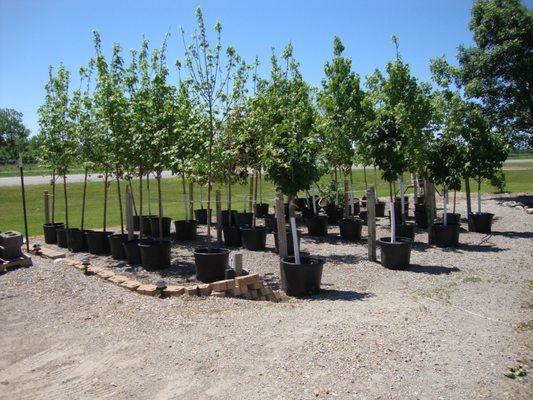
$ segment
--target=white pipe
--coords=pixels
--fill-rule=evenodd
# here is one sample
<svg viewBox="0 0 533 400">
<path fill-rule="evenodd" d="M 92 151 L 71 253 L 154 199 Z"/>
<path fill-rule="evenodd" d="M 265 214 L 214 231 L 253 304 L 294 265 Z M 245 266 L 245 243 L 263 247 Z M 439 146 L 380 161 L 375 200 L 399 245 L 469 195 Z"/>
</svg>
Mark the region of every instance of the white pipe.
<svg viewBox="0 0 533 400">
<path fill-rule="evenodd" d="M 481 192 L 479 186 L 478 189 L 478 213 L 481 213 Z"/>
<path fill-rule="evenodd" d="M 396 223 L 395 216 L 395 211 L 394 202 L 391 202 L 390 205 L 391 228 L 391 243 L 395 243 L 396 241 L 396 229 L 395 227 Z"/>
<path fill-rule="evenodd" d="M 446 226 L 447 226 L 447 208 L 448 192 L 446 188 L 444 188 L 443 205 L 443 225 Z"/>
<path fill-rule="evenodd" d="M 405 205 L 404 192 L 403 177 L 403 173 L 402 173 L 399 178 L 400 193 L 401 199 L 401 221 L 403 224 L 404 220 L 404 216 L 405 212 L 404 209 Z"/>
<path fill-rule="evenodd" d="M 188 204 L 189 206 L 187 199 L 187 190 L 185 189 L 183 193 L 184 199 L 183 204 L 184 202 L 185 208 L 185 220 L 188 221 L 189 221 L 189 209 Z"/>
<path fill-rule="evenodd" d="M 149 177 L 150 179 L 150 173 L 147 173 L 147 180 L 146 178 L 147 186 L 148 204 L 148 215 L 152 216 L 151 209 L 151 203 L 150 186 L 150 182 Z"/>
<path fill-rule="evenodd" d="M 298 244 L 298 240 L 296 226 L 295 217 L 290 217 L 290 222 L 292 234 L 293 244 L 294 254 L 295 258 L 295 262 L 298 266 L 301 263 L 299 249 Z"/>
<path fill-rule="evenodd" d="M 313 211 L 314 215 L 318 214 L 317 213 L 316 203 L 314 191 L 311 192 L 312 199 Z"/>
</svg>

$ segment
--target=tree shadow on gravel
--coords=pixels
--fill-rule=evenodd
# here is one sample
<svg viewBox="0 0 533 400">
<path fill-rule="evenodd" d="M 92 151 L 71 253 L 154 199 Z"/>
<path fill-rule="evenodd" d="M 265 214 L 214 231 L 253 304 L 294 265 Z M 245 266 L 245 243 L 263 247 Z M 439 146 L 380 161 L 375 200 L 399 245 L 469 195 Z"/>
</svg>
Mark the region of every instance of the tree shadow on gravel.
<svg viewBox="0 0 533 400">
<path fill-rule="evenodd" d="M 490 253 L 499 252 L 508 250 L 508 248 L 502 248 L 489 243 L 485 244 L 482 243 L 478 244 L 470 244 L 460 243 L 458 247 L 441 248 L 444 252 L 471 252 Z"/>
<path fill-rule="evenodd" d="M 334 301 L 354 301 L 367 299 L 376 296 L 372 293 L 358 292 L 350 290 L 338 290 L 330 289 L 332 290 L 325 289 L 327 290 L 322 290 L 316 295 L 305 297 L 303 299 L 314 301 L 321 301 L 325 300 Z"/>
<path fill-rule="evenodd" d="M 499 231 L 490 233 L 494 236 L 503 236 L 509 238 L 521 238 L 528 239 L 533 238 L 533 232 L 526 232 L 506 231 Z"/>
<path fill-rule="evenodd" d="M 454 272 L 460 271 L 460 269 L 456 267 L 452 267 L 438 266 L 426 265 L 412 264 L 403 270 L 410 272 L 421 273 L 431 275 L 448 275 Z"/>
<path fill-rule="evenodd" d="M 363 260 L 363 257 L 357 256 L 352 254 L 350 255 L 329 255 L 321 257 L 319 258 L 323 258 L 326 262 L 334 264 L 354 264 L 358 262 L 359 261 Z"/>
</svg>

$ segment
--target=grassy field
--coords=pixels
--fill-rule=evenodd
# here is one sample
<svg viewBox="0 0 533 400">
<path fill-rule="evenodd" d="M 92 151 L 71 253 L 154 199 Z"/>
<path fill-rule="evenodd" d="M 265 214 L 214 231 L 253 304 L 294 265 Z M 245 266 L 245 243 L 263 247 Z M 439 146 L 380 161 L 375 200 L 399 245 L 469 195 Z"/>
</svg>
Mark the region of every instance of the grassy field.
<svg viewBox="0 0 533 400">
<path fill-rule="evenodd" d="M 40 166 L 36 164 L 28 164 L 24 166 L 24 176 L 45 176 L 49 174 L 49 170 Z M 5 177 L 19 176 L 19 167 L 16 165 L 9 165 L 11 164 L 3 165 L 0 164 L 0 178 Z M 75 174 L 84 173 L 83 168 L 71 168 L 69 173 Z"/>
<path fill-rule="evenodd" d="M 21 190 L 19 186 L 0 187 L 0 231 L 7 230 L 14 230 L 23 231 L 23 219 L 21 195 Z M 44 221 L 43 202 L 42 194 L 44 190 L 52 191 L 50 185 L 27 185 L 26 190 L 29 230 L 30 235 L 37 235 L 42 233 L 42 225 Z M 175 219 L 184 219 L 184 200 L 181 191 L 181 182 L 176 179 L 163 179 L 162 184 L 164 214 Z M 85 228 L 101 228 L 103 220 L 103 182 L 90 182 L 88 187 Z M 507 182 L 507 191 L 514 192 L 533 192 L 533 165 L 526 169 L 505 171 Z M 69 222 L 72 227 L 79 227 L 80 223 L 81 200 L 83 184 L 79 183 L 68 184 L 69 214 Z M 108 217 L 108 226 L 119 226 L 119 212 L 116 185 L 113 181 L 109 190 Z M 55 221 L 64 221 L 63 190 L 62 185 L 57 185 Z M 234 186 L 233 195 L 233 209 L 243 210 L 243 196 L 248 190 L 246 186 Z M 358 197 L 363 195 L 363 171 L 357 170 L 353 174 Z M 273 205 L 274 189 L 271 183 L 264 182 L 264 201 Z M 152 180 L 151 197 L 152 214 L 157 212 L 157 197 L 155 180 Z M 385 182 L 378 180 L 378 192 L 381 197 L 386 196 L 388 192 L 388 187 Z M 495 192 L 494 188 L 487 183 L 482 183 L 482 192 Z M 138 181 L 134 181 L 134 191 L 137 206 L 139 205 L 138 192 Z M 195 208 L 200 208 L 198 187 L 195 187 Z M 225 188 L 214 185 L 216 189 L 221 189 L 224 208 L 226 203 Z M 321 185 L 326 185 L 329 177 L 325 176 L 321 181 Z M 145 191 L 144 213 L 147 213 L 147 200 Z M 207 195 L 204 188 L 203 199 L 205 203 Z"/>
<path fill-rule="evenodd" d="M 529 151 L 525 150 L 523 151 L 518 151 L 510 152 L 508 159 L 533 159 L 533 151 Z"/>
</svg>

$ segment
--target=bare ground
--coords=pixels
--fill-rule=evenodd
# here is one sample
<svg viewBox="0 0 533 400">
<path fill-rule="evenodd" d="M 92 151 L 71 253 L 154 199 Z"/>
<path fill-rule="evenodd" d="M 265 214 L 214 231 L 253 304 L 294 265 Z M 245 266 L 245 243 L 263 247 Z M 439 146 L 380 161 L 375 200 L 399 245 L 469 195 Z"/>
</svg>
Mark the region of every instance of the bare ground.
<svg viewBox="0 0 533 400">
<path fill-rule="evenodd" d="M 509 366 L 521 365 L 530 371 L 532 363 L 533 253 L 533 215 L 498 205 L 496 200 L 484 200 L 483 207 L 496 215 L 492 236 L 462 232 L 459 249 L 437 249 L 426 245 L 426 233 L 418 232 L 412 255 L 412 267 L 405 271 L 386 270 L 376 263 L 366 261 L 366 244 L 351 244 L 332 238 L 320 241 L 303 236 L 302 250 L 325 258 L 322 295 L 276 303 L 229 299 L 183 297 L 163 300 L 141 296 L 92 277 L 86 277 L 77 270 L 35 258 L 33 267 L 14 270 L 0 276 L 0 399 L 231 399 L 306 399 L 325 398 L 356 399 L 531 399 L 533 392 L 530 376 L 514 379 L 503 376 Z M 275 286 L 279 277 L 277 255 L 271 251 L 254 253 L 243 250 L 245 266 L 265 276 Z M 141 275 L 140 280 L 163 277 L 169 281 L 192 279 L 190 244 L 174 248 L 176 263 L 171 276 L 167 272 Z M 105 258 L 94 262 L 109 265 L 138 276 L 142 271 L 128 270 Z M 380 232 L 385 234 L 386 219 L 382 219 Z M 271 235 L 266 246 L 274 248 Z"/>
</svg>

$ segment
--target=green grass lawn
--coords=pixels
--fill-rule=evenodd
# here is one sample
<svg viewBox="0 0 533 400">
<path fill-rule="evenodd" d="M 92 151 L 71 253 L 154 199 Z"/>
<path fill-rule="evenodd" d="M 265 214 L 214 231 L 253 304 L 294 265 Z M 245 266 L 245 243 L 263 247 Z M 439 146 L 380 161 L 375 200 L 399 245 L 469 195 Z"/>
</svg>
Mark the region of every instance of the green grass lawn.
<svg viewBox="0 0 533 400">
<path fill-rule="evenodd" d="M 518 151 L 510 152 L 509 155 L 508 159 L 533 159 L 533 151 L 523 150 L 525 151 Z"/>
<path fill-rule="evenodd" d="M 0 187 L 0 231 L 9 230 L 23 231 L 23 219 L 21 195 L 21 190 L 19 186 Z M 47 185 L 26 185 L 26 191 L 29 231 L 30 235 L 42 234 L 42 225 L 44 221 L 43 202 L 43 191 L 48 189 L 51 194 L 51 187 Z M 175 219 L 181 219 L 185 216 L 181 182 L 176 179 L 163 179 L 162 184 L 164 214 Z M 85 228 L 101 228 L 103 220 L 103 182 L 89 182 L 88 187 Z M 533 192 L 533 167 L 529 169 L 506 171 L 507 185 L 507 190 L 511 192 Z M 80 223 L 81 198 L 83 183 L 70 183 L 68 187 L 69 211 L 69 222 L 72 227 L 79 227 Z M 108 227 L 119 226 L 119 211 L 116 187 L 116 183 L 112 182 L 109 192 L 108 217 Z M 245 185 L 238 185 L 233 188 L 233 209 L 243 210 L 243 195 L 249 191 Z M 63 186 L 58 183 L 56 197 L 56 221 L 64 221 Z M 363 196 L 363 170 L 358 170 L 353 173 L 356 191 L 358 196 Z M 264 182 L 264 201 L 273 205 L 274 189 L 271 183 Z M 151 199 L 152 213 L 157 213 L 157 202 L 156 181 L 151 179 Z M 388 188 L 385 182 L 378 180 L 378 192 L 381 197 L 387 196 Z M 225 187 L 215 185 L 215 189 L 221 188 L 223 207 L 226 206 Z M 483 192 L 494 192 L 494 188 L 484 182 L 481 187 Z M 195 185 L 195 208 L 200 208 L 198 187 Z M 134 181 L 134 191 L 137 206 L 139 206 L 138 191 L 138 181 Z M 324 176 L 321 180 L 320 185 L 326 185 L 330 176 Z M 144 213 L 147 214 L 147 201 L 145 195 Z M 207 196 L 205 188 L 202 199 L 206 201 Z M 475 183 L 472 181 L 472 189 L 475 190 Z M 122 184 L 123 191 L 125 186 Z"/>
<path fill-rule="evenodd" d="M 24 166 L 24 176 L 45 176 L 49 174 L 49 170 L 36 164 L 28 164 Z M 0 165 L 0 178 L 4 177 L 8 177 L 19 176 L 19 167 L 16 165 Z M 71 168 L 69 171 L 70 174 L 78 174 L 84 172 L 83 168 Z"/>
</svg>

